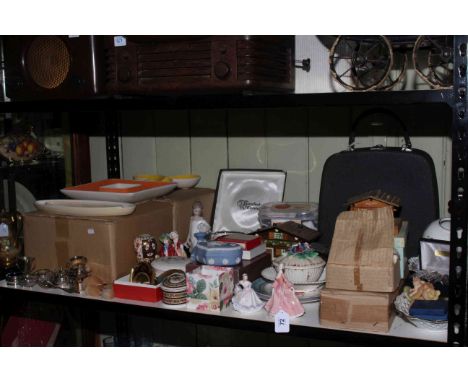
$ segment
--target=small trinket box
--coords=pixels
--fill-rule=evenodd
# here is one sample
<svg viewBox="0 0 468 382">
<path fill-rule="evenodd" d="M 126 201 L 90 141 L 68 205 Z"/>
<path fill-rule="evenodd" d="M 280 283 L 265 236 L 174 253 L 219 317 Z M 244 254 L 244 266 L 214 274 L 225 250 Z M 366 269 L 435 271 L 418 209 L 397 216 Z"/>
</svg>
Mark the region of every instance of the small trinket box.
<svg viewBox="0 0 468 382">
<path fill-rule="evenodd" d="M 129 275 L 127 275 L 114 281 L 113 286 L 114 294 L 116 298 L 119 298 L 133 300 L 149 302 L 157 302 L 162 300 L 163 294 L 160 285 L 155 285 L 135 283 L 129 281 Z"/>
<path fill-rule="evenodd" d="M 179 271 L 175 271 L 166 277 L 163 282 L 161 288 L 163 292 L 163 302 L 168 305 L 181 305 L 187 303 L 187 292 L 186 277 L 184 272 Z"/>
</svg>

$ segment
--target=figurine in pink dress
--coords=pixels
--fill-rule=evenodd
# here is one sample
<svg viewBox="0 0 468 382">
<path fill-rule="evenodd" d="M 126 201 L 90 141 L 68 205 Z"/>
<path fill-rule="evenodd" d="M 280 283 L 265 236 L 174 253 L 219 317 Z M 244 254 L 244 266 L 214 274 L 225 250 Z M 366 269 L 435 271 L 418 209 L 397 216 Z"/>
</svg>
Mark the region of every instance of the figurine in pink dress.
<svg viewBox="0 0 468 382">
<path fill-rule="evenodd" d="M 286 278 L 283 273 L 284 264 L 280 264 L 280 268 L 277 276 L 273 284 L 273 290 L 272 295 L 265 307 L 269 314 L 275 316 L 279 311 L 283 311 L 288 314 L 291 318 L 298 317 L 304 314 L 304 309 L 302 305 L 295 294 L 293 286 Z"/>
</svg>

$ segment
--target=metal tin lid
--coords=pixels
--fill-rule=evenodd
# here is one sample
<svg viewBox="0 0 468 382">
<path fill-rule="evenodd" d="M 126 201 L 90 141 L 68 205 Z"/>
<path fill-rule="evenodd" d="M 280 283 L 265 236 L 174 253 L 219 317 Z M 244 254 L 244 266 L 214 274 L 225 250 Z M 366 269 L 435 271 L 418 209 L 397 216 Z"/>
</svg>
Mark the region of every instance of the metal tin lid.
<svg viewBox="0 0 468 382">
<path fill-rule="evenodd" d="M 175 271 L 165 278 L 162 284 L 161 289 L 166 292 L 181 292 L 186 291 L 187 287 L 186 282 L 185 272 Z"/>
</svg>

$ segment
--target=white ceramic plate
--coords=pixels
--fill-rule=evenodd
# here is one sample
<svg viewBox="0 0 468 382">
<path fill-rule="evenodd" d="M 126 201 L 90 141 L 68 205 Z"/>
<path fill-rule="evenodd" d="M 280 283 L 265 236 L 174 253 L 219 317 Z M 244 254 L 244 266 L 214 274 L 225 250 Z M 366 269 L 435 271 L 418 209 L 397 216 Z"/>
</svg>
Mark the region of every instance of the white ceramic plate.
<svg viewBox="0 0 468 382">
<path fill-rule="evenodd" d="M 252 287 L 257 294 L 260 299 L 264 301 L 268 301 L 271 297 L 272 291 L 272 287 L 273 283 L 262 278 L 259 278 L 252 283 Z M 296 295 L 301 303 L 305 304 L 306 303 L 312 303 L 320 301 L 320 289 L 322 288 L 318 288 L 310 293 L 299 293 L 295 290 Z"/>
<path fill-rule="evenodd" d="M 268 171 L 242 170 L 221 170 L 219 175 L 215 208 L 213 227 L 213 232 L 222 231 L 232 231 L 248 233 L 256 230 L 261 227 L 258 218 L 258 211 L 261 205 L 270 202 L 280 202 L 283 198 L 286 176 L 285 171 L 275 170 Z"/>
<path fill-rule="evenodd" d="M 316 289 L 316 287 L 324 284 L 326 280 L 326 267 L 325 267 L 318 281 L 309 283 L 310 284 L 294 284 L 295 289 L 298 290 L 302 290 L 304 291 Z M 277 272 L 273 267 L 269 267 L 264 269 L 261 273 L 262 277 L 266 279 L 267 280 L 272 281 L 276 280 Z"/>
<path fill-rule="evenodd" d="M 101 201 L 67 200 L 56 199 L 52 200 L 40 200 L 35 202 L 37 209 L 48 213 L 72 216 L 85 216 L 89 217 L 98 216 L 118 216 L 129 215 L 134 211 L 136 206 L 133 204 L 127 203 L 111 202 Z"/>
<path fill-rule="evenodd" d="M 91 191 L 67 189 L 62 189 L 61 192 L 67 196 L 74 199 L 101 201 L 135 203 L 141 201 L 159 197 L 164 195 L 170 192 L 176 188 L 176 183 L 168 183 L 167 185 L 163 185 L 156 187 L 135 192 L 127 192 L 123 193 L 100 191 Z M 118 188 L 118 185 L 111 185 L 115 188 Z M 110 186 L 105 187 L 110 189 Z"/>
</svg>

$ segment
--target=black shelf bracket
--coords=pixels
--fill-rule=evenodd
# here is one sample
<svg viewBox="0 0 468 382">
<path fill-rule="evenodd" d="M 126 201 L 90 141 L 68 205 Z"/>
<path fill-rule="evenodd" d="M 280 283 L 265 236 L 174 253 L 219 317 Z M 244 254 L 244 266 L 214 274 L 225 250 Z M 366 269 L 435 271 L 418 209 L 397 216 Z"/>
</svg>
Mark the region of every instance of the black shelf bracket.
<svg viewBox="0 0 468 382">
<path fill-rule="evenodd" d="M 468 36 L 454 36 L 454 81 L 452 109 L 452 181 L 450 209 L 451 217 L 450 271 L 450 284 L 448 322 L 448 343 L 456 346 L 468 346 L 467 313 L 467 232 L 468 166 L 468 103 L 466 91 L 467 87 L 467 52 Z"/>
<path fill-rule="evenodd" d="M 110 111 L 105 113 L 105 123 L 106 145 L 107 169 L 107 174 L 109 179 L 114 178 L 120 178 L 120 164 L 119 143 L 119 139 L 121 132 L 121 127 L 122 123 L 121 118 L 121 113 L 118 111 Z"/>
</svg>

